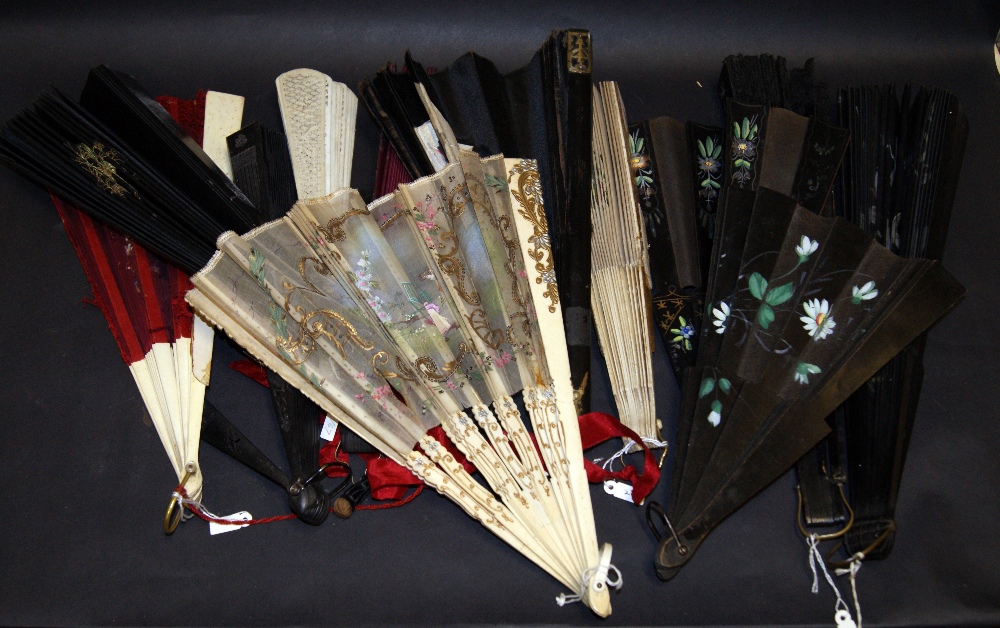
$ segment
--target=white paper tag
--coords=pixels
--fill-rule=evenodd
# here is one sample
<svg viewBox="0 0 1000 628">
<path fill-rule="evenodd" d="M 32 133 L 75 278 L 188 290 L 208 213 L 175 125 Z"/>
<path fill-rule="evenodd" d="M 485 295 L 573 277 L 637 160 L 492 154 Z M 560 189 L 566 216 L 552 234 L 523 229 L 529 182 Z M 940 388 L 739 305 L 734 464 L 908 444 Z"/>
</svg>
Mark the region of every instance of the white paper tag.
<svg viewBox="0 0 1000 628">
<path fill-rule="evenodd" d="M 333 440 L 338 426 L 337 422 L 333 420 L 328 416 L 326 416 L 321 430 L 320 437 L 324 440 L 329 441 Z"/>
<path fill-rule="evenodd" d="M 248 527 L 248 524 L 236 525 L 217 523 L 213 521 L 209 523 L 209 530 L 211 535 L 215 535 L 243 528 Z M 245 511 L 241 511 L 228 516 L 220 518 L 229 521 L 248 521 L 252 519 L 251 513 Z"/>
<path fill-rule="evenodd" d="M 629 484 L 615 481 L 616 480 L 608 480 L 604 482 L 604 488 L 606 493 L 623 500 L 631 503 L 633 501 L 632 496 L 633 487 Z"/>
</svg>

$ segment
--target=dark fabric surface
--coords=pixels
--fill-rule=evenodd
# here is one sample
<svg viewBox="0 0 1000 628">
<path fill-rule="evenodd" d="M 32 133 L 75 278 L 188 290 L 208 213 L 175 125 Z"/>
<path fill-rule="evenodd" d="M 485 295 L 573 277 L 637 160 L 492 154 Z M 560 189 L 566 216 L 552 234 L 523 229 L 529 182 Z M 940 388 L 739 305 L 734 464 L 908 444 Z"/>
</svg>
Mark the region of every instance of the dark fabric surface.
<svg viewBox="0 0 1000 628">
<path fill-rule="evenodd" d="M 931 333 L 926 355 L 926 377 L 897 509 L 899 530 L 891 558 L 863 566 L 858 581 L 866 625 L 1000 624 L 1000 551 L 996 539 L 1000 388 L 997 376 L 997 245 L 1000 217 L 997 189 L 1000 81 L 990 48 L 1000 20 L 997 3 L 829 3 L 807 7 L 788 0 L 755 7 L 745 3 L 566 3 L 509 7 L 495 3 L 377 5 L 287 2 L 282 8 L 246 2 L 173 3 L 142 9 L 135 3 L 5 3 L 0 12 L 0 118 L 7 119 L 51 84 L 76 96 L 90 67 L 103 63 L 134 75 L 152 92 L 191 98 L 200 87 L 247 96 L 246 118 L 280 128 L 273 78 L 292 67 L 313 67 L 352 87 L 409 47 L 424 65 L 442 67 L 472 48 L 508 72 L 525 64 L 553 27 L 582 27 L 593 31 L 594 80 L 619 80 L 631 122 L 663 114 L 715 125 L 722 119 L 715 85 L 726 54 L 770 52 L 787 56 L 791 68 L 815 56 L 817 76 L 835 88 L 849 83 L 914 81 L 953 90 L 968 113 L 971 131 L 943 263 L 969 289 L 965 302 Z M 428 491 L 402 509 L 359 513 L 346 522 L 332 517 L 319 529 L 291 520 L 210 537 L 204 523 L 188 522 L 168 539 L 159 527 L 175 478 L 99 310 L 80 301 L 89 295 L 85 278 L 46 192 L 0 169 L 0 296 L 0 478 L 0 625 L 267 625 L 495 623 L 600 624 L 581 604 L 559 608 L 553 599 L 563 588 L 444 499 Z M 794 479 L 789 473 L 717 528 L 678 578 L 664 585 L 652 573 L 653 542 L 640 509 L 593 489 L 599 541 L 612 543 L 625 583 L 606 625 L 832 624 L 834 598 L 825 585 L 812 596 L 805 546 L 795 529 Z M 238 353 L 219 338 L 209 399 L 277 461 L 283 455 L 266 390 L 225 367 Z M 206 506 L 222 515 L 245 509 L 259 517 L 287 513 L 282 491 L 206 446 L 202 454 Z M 375 126 L 360 109 L 353 183 L 365 194 L 372 190 L 378 142 Z M 656 354 L 660 415 L 672 426 L 676 388 L 661 347 Z M 593 410 L 613 411 L 606 375 L 595 376 Z M 652 498 L 666 502 L 667 473 Z"/>
</svg>

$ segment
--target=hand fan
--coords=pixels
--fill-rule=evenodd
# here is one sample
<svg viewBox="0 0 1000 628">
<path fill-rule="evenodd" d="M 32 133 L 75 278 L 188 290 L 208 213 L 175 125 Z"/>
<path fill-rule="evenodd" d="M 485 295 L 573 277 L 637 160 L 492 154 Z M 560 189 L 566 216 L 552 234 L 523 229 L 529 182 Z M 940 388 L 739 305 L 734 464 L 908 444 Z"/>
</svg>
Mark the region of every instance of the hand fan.
<svg viewBox="0 0 1000 628">
<path fill-rule="evenodd" d="M 941 258 L 969 126 L 955 96 L 944 90 L 906 86 L 900 96 L 892 86 L 863 86 L 842 89 L 840 101 L 841 119 L 852 135 L 840 181 L 838 212 L 890 250 L 904 257 Z M 890 554 L 895 534 L 894 510 L 923 377 L 922 355 L 927 335 L 922 335 L 855 392 L 831 417 L 846 448 L 846 478 L 853 521 L 844 538 L 849 556 L 862 552 L 867 558 L 882 559 Z M 825 480 L 832 475 L 822 473 L 822 463 L 835 457 L 838 448 L 819 448 L 799 464 L 804 519 L 809 523 L 829 523 L 822 515 L 828 511 L 827 502 L 838 503 L 802 480 L 803 471 Z"/>
<path fill-rule="evenodd" d="M 188 271 L 197 270 L 210 259 L 216 237 L 227 228 L 246 230 L 265 218 L 201 149 L 170 120 L 165 111 L 152 100 L 133 79 L 99 67 L 90 73 L 83 97 L 93 114 L 59 95 L 41 97 L 35 109 L 17 116 L 6 125 L 4 148 L 10 166 L 69 197 L 89 200 L 88 209 Z M 309 418 L 296 421 L 293 433 L 283 429 L 294 476 L 285 488 L 316 473 L 318 442 L 313 408 L 275 382 L 272 393 L 279 416 L 289 416 L 288 408 L 299 407 Z M 296 495 L 288 494 L 291 509 L 315 523 L 327 514 L 323 493 L 309 488 Z M 215 439 L 212 443 L 271 479 L 273 463 L 259 464 L 261 456 L 241 457 L 231 439 Z M 329 126 L 324 131 L 341 147 L 351 145 Z M 282 186 L 281 177 L 268 181 L 268 189 L 275 193 Z M 233 116 L 229 125 L 218 123 L 221 130 L 238 128 L 238 116 Z M 228 433 L 230 425 L 210 433 Z M 333 165 L 320 154 L 327 169 Z M 205 125 L 210 128 L 217 124 L 210 120 Z M 104 124 L 93 116 L 102 116 Z"/>
<path fill-rule="evenodd" d="M 395 73 L 390 65 L 359 87 L 360 96 L 414 178 L 432 174 L 457 159 L 458 146 L 471 147 L 481 154 L 519 155 L 537 160 L 541 185 L 546 191 L 546 209 L 564 319 L 574 386 L 580 413 L 589 410 L 589 379 L 591 334 L 590 257 L 590 225 L 592 100 L 592 56 L 590 32 L 582 30 L 554 31 L 527 65 L 503 76 L 491 61 L 474 53 L 465 54 L 446 68 L 430 73 L 406 54 L 405 72 Z"/>
<path fill-rule="evenodd" d="M 197 277 L 189 301 L 235 340 L 392 459 L 407 467 L 577 594 L 560 601 L 581 599 L 602 617 L 611 611 L 608 597 L 610 546 L 598 551 L 568 372 L 568 365 L 536 168 L 532 162 L 493 158 L 483 161 L 468 151 L 433 177 L 423 178 L 366 207 L 356 192 L 345 190 L 325 198 L 300 201 L 286 219 L 271 223 L 240 237 L 230 233 L 219 240 L 221 251 Z M 473 479 L 427 431 L 438 425 L 479 470 L 499 499 Z M 539 450 L 535 451 L 512 396 L 522 389 Z"/>
<path fill-rule="evenodd" d="M 962 287 L 933 261 L 899 259 L 844 221 L 816 216 L 786 197 L 763 188 L 757 191 L 735 280 L 722 285 L 717 280 L 710 305 L 723 331 L 716 358 L 707 357 L 686 380 L 681 415 L 692 422 L 684 457 L 677 462 L 683 477 L 671 500 L 671 516 L 677 536 L 664 539 L 654 557 L 658 576 L 672 578 L 716 524 L 782 473 L 829 431 L 823 418 L 899 350 L 954 306 L 964 293 Z M 724 225 L 732 218 L 728 212 L 721 217 Z M 721 264 L 715 269 L 716 279 L 721 278 Z"/>
<path fill-rule="evenodd" d="M 677 464 L 669 514 L 677 534 L 662 541 L 654 559 L 659 576 L 671 578 L 718 523 L 773 480 L 829 431 L 823 417 L 898 351 L 956 304 L 964 292 L 960 285 L 932 261 L 899 259 L 844 221 L 818 216 L 839 158 L 834 144 L 843 145 L 843 135 L 766 110 L 729 102 L 729 186 L 723 190 L 705 306 L 717 333 L 702 338 L 696 367 L 685 378 L 678 435 Z M 814 132 L 826 133 L 826 141 L 795 140 L 791 145 L 804 147 L 796 157 L 782 154 L 789 137 L 807 137 Z M 766 181 L 797 192 L 799 201 L 764 187 Z M 774 123 L 781 118 L 792 120 L 791 127 Z"/>
<path fill-rule="evenodd" d="M 621 421 L 649 443 L 660 446 L 660 425 L 656 418 L 652 373 L 652 329 L 651 324 L 649 259 L 646 252 L 646 235 L 629 166 L 628 135 L 623 104 L 616 83 L 604 82 L 594 87 L 592 225 L 592 304 L 598 336 L 605 359 Z"/>
<path fill-rule="evenodd" d="M 191 308 L 185 307 L 181 298 L 190 286 L 187 277 L 121 234 L 95 221 L 75 207 L 53 195 L 53 200 L 88 278 L 95 297 L 115 337 L 123 358 L 135 380 L 148 413 L 180 483 L 195 498 L 201 498 L 203 479 L 198 461 L 202 408 L 211 365 L 212 329 L 192 316 Z M 164 526 L 171 533 L 179 520 L 180 511 L 171 509 Z"/>
<path fill-rule="evenodd" d="M 92 219 L 77 208 L 53 195 L 53 200 L 85 270 L 97 301 L 111 328 L 123 357 L 133 375 L 152 421 L 180 483 L 193 498 L 201 499 L 203 480 L 198 455 L 205 391 L 210 375 L 213 336 L 212 329 L 195 317 L 181 297 L 191 287 L 187 276 L 120 233 Z M 233 100 L 242 109 L 242 98 L 211 92 L 206 96 L 203 92 L 197 102 L 165 98 L 178 119 L 183 119 L 197 136 L 194 141 L 202 141 L 203 135 L 211 140 L 220 132 L 213 126 L 204 132 L 201 123 L 206 116 L 215 123 Z M 164 529 L 170 534 L 179 522 L 181 511 L 172 503 L 164 522 Z M 90 160 L 87 166 L 93 168 L 97 165 Z"/>
</svg>

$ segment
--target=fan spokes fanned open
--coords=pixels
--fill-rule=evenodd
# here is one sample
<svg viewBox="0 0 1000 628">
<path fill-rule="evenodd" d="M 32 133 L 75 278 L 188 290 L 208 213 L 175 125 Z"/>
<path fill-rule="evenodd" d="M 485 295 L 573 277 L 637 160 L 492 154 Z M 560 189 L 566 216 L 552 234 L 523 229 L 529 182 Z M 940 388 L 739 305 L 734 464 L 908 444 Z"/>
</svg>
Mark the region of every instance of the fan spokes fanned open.
<svg viewBox="0 0 1000 628">
<path fill-rule="evenodd" d="M 824 417 L 891 357 L 956 305 L 964 293 L 962 286 L 934 261 L 900 259 L 844 220 L 823 217 L 764 187 L 756 192 L 742 255 L 728 279 L 716 272 L 712 302 L 705 304 L 717 332 L 717 342 L 703 344 L 700 366 L 687 376 L 682 405 L 683 418 L 691 424 L 678 461 L 679 479 L 670 508 L 678 539 L 665 538 L 654 557 L 659 576 L 670 579 L 717 524 L 789 467 L 829 431 Z"/>
<path fill-rule="evenodd" d="M 287 218 L 270 223 L 241 237 L 229 233 L 219 240 L 220 253 L 193 280 L 197 288 L 188 297 L 196 308 L 332 415 L 427 482 L 576 593 L 599 615 L 610 613 L 607 584 L 610 554 L 598 552 L 569 375 L 569 366 L 536 169 L 532 162 L 492 158 L 482 162 L 471 152 L 438 174 L 402 187 L 394 196 L 366 206 L 355 191 L 344 190 L 326 198 L 300 201 Z M 438 425 L 478 469 L 493 492 L 476 481 L 426 431 Z M 512 396 L 522 391 L 538 448 L 533 445 Z"/>
</svg>

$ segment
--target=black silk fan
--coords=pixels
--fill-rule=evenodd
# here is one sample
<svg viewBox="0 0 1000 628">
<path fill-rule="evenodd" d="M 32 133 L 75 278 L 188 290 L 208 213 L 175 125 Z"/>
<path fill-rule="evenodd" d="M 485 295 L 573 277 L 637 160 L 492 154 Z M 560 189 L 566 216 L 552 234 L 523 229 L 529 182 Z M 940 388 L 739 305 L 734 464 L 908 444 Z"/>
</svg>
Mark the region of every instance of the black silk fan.
<svg viewBox="0 0 1000 628">
<path fill-rule="evenodd" d="M 898 258 L 847 221 L 822 215 L 837 164 L 843 152 L 843 135 L 784 110 L 744 106 L 731 101 L 727 105 L 726 182 L 721 195 L 705 298 L 704 327 L 695 366 L 685 372 L 669 518 L 674 529 L 661 540 L 653 561 L 660 579 L 672 579 L 716 525 L 786 470 L 830 431 L 824 418 L 887 361 L 959 302 L 965 289 L 934 261 Z"/>
<path fill-rule="evenodd" d="M 189 274 L 199 269 L 211 258 L 218 235 L 227 230 L 245 231 L 272 217 L 267 209 L 284 195 L 285 212 L 295 200 L 289 164 L 283 168 L 258 162 L 253 176 L 268 176 L 267 203 L 252 203 L 213 160 L 134 79 L 101 66 L 91 71 L 79 104 L 58 93 L 42 95 L 33 106 L 5 123 L 0 144 L 0 159 L 8 166 L 49 189 Z M 286 475 L 219 413 L 209 408 L 203 418 L 201 438 L 288 490 L 290 508 L 305 521 L 319 524 L 329 511 L 327 495 L 314 487 L 295 488 L 296 482 L 314 475 L 318 466 L 318 410 L 311 402 L 273 376 L 271 390 L 293 476 Z"/>
</svg>

